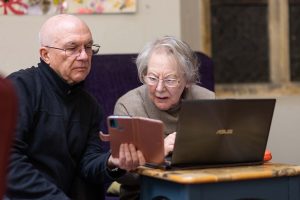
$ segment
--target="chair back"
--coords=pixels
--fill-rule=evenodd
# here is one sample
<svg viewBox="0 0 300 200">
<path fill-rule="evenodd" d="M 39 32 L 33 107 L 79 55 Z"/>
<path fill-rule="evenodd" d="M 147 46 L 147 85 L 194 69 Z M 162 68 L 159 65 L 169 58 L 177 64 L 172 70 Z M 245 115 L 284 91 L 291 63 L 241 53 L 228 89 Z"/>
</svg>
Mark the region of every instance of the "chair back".
<svg viewBox="0 0 300 200">
<path fill-rule="evenodd" d="M 0 78 L 0 100 L 1 98 L 0 105 L 0 199 L 2 199 L 6 188 L 6 178 L 8 162 L 10 151 L 10 149 L 12 142 L 15 130 L 17 114 L 17 99 L 14 88 L 9 80 Z"/>
</svg>

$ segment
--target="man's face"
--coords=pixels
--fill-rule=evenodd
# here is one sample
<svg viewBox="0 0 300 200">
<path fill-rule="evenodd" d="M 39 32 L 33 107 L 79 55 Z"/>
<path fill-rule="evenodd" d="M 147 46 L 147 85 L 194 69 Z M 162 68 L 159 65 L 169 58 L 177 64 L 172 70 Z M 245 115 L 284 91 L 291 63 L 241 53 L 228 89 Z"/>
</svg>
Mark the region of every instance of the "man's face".
<svg viewBox="0 0 300 200">
<path fill-rule="evenodd" d="M 70 84 L 75 84 L 80 82 L 84 80 L 90 71 L 91 65 L 92 54 L 88 51 L 93 43 L 92 36 L 90 30 L 86 26 L 77 23 L 77 24 L 70 25 L 65 28 L 60 30 L 53 45 L 49 45 L 49 47 L 42 47 L 47 50 L 48 54 L 48 63 L 52 69 L 56 71 L 60 77 Z"/>
</svg>

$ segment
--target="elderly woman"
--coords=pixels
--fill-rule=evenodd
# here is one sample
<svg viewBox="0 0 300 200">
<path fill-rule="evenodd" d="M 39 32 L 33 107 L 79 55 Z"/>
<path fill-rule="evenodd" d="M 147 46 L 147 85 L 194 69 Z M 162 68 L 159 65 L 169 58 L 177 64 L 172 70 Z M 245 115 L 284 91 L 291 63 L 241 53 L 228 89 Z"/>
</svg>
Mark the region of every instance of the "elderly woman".
<svg viewBox="0 0 300 200">
<path fill-rule="evenodd" d="M 170 36 L 164 36 L 146 45 L 145 48 L 141 51 L 136 60 L 139 78 L 145 84 L 128 92 L 117 101 L 114 112 L 115 115 L 125 115 L 145 117 L 163 121 L 165 128 L 165 155 L 168 155 L 173 149 L 176 133 L 176 128 L 182 99 L 210 99 L 215 98 L 214 93 L 196 84 L 200 81 L 199 72 L 199 66 L 196 55 L 186 43 Z M 138 179 L 136 174 L 131 173 L 126 181 L 119 180 L 122 184 L 120 194 L 121 199 L 138 199 Z"/>
</svg>

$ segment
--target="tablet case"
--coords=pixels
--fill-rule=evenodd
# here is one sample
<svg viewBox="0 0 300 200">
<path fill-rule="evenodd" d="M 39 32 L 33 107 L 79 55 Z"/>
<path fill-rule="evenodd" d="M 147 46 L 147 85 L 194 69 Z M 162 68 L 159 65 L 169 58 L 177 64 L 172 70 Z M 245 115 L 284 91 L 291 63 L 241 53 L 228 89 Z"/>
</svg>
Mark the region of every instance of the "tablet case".
<svg viewBox="0 0 300 200">
<path fill-rule="evenodd" d="M 118 158 L 119 156 L 119 150 L 120 144 L 125 143 L 130 143 L 134 144 L 136 148 L 142 152 L 144 156 L 147 163 L 159 164 L 164 162 L 164 148 L 163 129 L 163 125 L 162 121 L 146 118 L 140 117 L 118 116 L 110 116 L 107 118 L 108 128 L 109 134 L 100 133 L 101 140 L 110 142 L 111 153 L 113 157 Z"/>
</svg>

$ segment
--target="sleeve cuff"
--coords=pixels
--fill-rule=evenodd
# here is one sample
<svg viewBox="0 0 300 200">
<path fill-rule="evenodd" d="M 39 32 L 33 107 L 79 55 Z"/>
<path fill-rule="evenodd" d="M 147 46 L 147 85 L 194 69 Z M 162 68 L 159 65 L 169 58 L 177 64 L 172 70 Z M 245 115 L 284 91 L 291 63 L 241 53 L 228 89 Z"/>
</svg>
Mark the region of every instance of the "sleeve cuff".
<svg viewBox="0 0 300 200">
<path fill-rule="evenodd" d="M 116 167 L 116 168 L 111 169 L 107 167 L 106 166 L 106 170 L 109 176 L 114 179 L 120 178 L 122 176 L 126 174 L 126 170 L 124 170 L 120 168 Z"/>
</svg>

